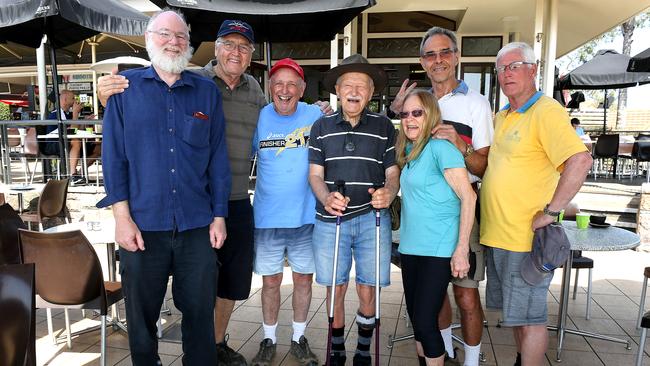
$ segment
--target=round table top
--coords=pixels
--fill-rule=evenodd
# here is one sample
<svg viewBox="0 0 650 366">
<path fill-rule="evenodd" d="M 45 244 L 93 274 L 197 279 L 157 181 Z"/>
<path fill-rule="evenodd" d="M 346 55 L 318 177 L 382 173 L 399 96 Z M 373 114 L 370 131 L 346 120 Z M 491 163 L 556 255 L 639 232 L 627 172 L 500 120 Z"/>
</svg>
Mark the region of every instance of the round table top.
<svg viewBox="0 0 650 366">
<path fill-rule="evenodd" d="M 44 232 L 54 233 L 55 232 L 64 232 L 68 231 L 81 230 L 91 244 L 98 244 L 115 243 L 115 223 L 114 219 L 104 219 L 106 220 L 94 221 L 84 221 L 76 222 L 55 226 L 44 230 Z"/>
<path fill-rule="evenodd" d="M 613 251 L 631 249 L 640 245 L 640 237 L 636 234 L 627 230 L 611 226 L 607 228 L 599 228 L 589 227 L 585 229 L 578 229 L 575 222 L 571 221 L 563 221 L 562 223 L 570 243 L 572 250 L 597 251 Z"/>
</svg>

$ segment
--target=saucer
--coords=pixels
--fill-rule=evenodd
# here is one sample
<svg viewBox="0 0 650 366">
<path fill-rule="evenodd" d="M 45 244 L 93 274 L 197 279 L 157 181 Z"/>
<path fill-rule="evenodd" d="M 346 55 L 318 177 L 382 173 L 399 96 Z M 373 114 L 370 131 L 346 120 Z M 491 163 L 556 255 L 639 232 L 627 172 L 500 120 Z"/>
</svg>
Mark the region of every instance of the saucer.
<svg viewBox="0 0 650 366">
<path fill-rule="evenodd" d="M 16 191 L 27 191 L 32 190 L 35 188 L 30 185 L 25 185 L 19 184 L 21 185 L 16 185 L 10 186 L 10 189 Z"/>
<path fill-rule="evenodd" d="M 602 224 L 592 223 L 590 221 L 589 225 L 592 227 L 597 228 L 606 228 L 611 226 L 611 224 L 610 223 L 606 223 Z"/>
</svg>

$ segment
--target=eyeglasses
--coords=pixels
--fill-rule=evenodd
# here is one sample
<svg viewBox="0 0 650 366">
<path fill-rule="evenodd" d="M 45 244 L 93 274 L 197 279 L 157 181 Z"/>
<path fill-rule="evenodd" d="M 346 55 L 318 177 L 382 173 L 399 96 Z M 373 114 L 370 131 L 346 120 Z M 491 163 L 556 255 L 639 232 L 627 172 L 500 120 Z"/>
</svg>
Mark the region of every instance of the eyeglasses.
<svg viewBox="0 0 650 366">
<path fill-rule="evenodd" d="M 522 61 L 516 61 L 507 65 L 497 66 L 496 69 L 497 73 L 501 74 L 508 70 L 515 72 L 519 70 L 525 65 L 534 65 L 534 63 Z"/>
<path fill-rule="evenodd" d="M 255 48 L 249 45 L 243 44 L 237 44 L 233 42 L 229 41 L 217 41 L 217 44 L 219 44 L 223 45 L 224 49 L 229 52 L 233 51 L 237 48 L 241 54 L 249 54 L 253 52 L 254 52 Z"/>
<path fill-rule="evenodd" d="M 148 32 L 156 34 L 163 40 L 167 42 L 172 40 L 175 37 L 179 42 L 183 43 L 187 43 L 189 39 L 189 35 L 186 33 L 173 33 L 165 29 L 160 29 L 162 30 L 154 31 L 148 31 Z"/>
<path fill-rule="evenodd" d="M 354 152 L 356 148 L 354 141 L 352 139 L 352 134 L 348 132 L 345 136 L 345 150 L 349 152 Z"/>
<path fill-rule="evenodd" d="M 455 53 L 454 49 L 447 48 L 436 52 L 437 51 L 428 51 L 422 54 L 422 58 L 429 61 L 434 60 L 438 58 L 438 56 L 443 59 L 445 59 L 449 58 Z"/>
<path fill-rule="evenodd" d="M 403 111 L 399 113 L 400 120 L 401 119 L 405 119 L 409 117 L 409 115 L 413 116 L 413 118 L 417 118 L 421 117 L 424 113 L 425 112 L 421 109 L 416 109 L 409 112 L 410 111 Z"/>
</svg>

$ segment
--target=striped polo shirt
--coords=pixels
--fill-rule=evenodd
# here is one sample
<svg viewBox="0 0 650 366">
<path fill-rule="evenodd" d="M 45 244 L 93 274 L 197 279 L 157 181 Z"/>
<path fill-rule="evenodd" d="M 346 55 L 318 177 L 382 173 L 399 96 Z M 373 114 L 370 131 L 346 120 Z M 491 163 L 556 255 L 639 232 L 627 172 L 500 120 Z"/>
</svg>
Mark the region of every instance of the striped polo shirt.
<svg viewBox="0 0 650 366">
<path fill-rule="evenodd" d="M 368 189 L 378 184 L 383 186 L 385 181 L 385 170 L 396 164 L 394 147 L 396 136 L 396 131 L 392 123 L 386 116 L 371 112 L 366 109 L 362 113 L 359 123 L 353 128 L 340 111 L 330 115 L 322 117 L 313 124 L 310 136 L 309 157 L 309 163 L 324 166 L 325 182 L 331 192 L 336 190 L 335 181 L 340 180 L 345 181 L 345 196 L 350 197 L 350 201 L 342 219 L 345 220 L 365 213 L 373 209 L 370 203 L 371 199 Z M 334 221 L 336 217 L 326 212 L 321 202 L 317 201 L 316 211 L 316 218 L 325 221 Z"/>
</svg>

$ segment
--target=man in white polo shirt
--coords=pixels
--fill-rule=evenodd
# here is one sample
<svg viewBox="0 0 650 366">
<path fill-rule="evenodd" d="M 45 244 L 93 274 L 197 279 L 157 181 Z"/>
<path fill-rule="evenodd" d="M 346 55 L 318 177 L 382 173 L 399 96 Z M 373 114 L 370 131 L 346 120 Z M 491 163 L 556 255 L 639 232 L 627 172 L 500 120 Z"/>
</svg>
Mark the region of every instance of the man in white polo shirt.
<svg viewBox="0 0 650 366">
<path fill-rule="evenodd" d="M 420 48 L 420 61 L 432 84 L 432 92 L 437 97 L 444 123 L 435 127 L 432 132 L 434 138 L 446 139 L 455 145 L 463 155 L 474 189 L 478 192 L 477 183 L 485 171 L 487 164 L 487 157 L 494 132 L 491 107 L 486 97 L 468 87 L 464 81 L 456 79 L 455 74 L 459 59 L 456 37 L 453 31 L 438 27 L 431 27 L 423 37 Z M 464 365 L 471 366 L 478 366 L 483 325 L 483 317 L 478 289 L 479 281 L 484 280 L 485 264 L 482 246 L 479 242 L 478 216 L 470 238 L 470 272 L 466 278 L 452 278 L 453 287 L 456 303 L 460 309 L 465 358 Z M 439 316 L 439 324 L 448 356 L 452 360 L 456 358 L 451 335 L 451 306 L 447 296 Z M 410 85 L 406 79 L 390 108 L 394 114 L 401 111 L 405 95 L 416 86 L 416 82 Z"/>
</svg>

